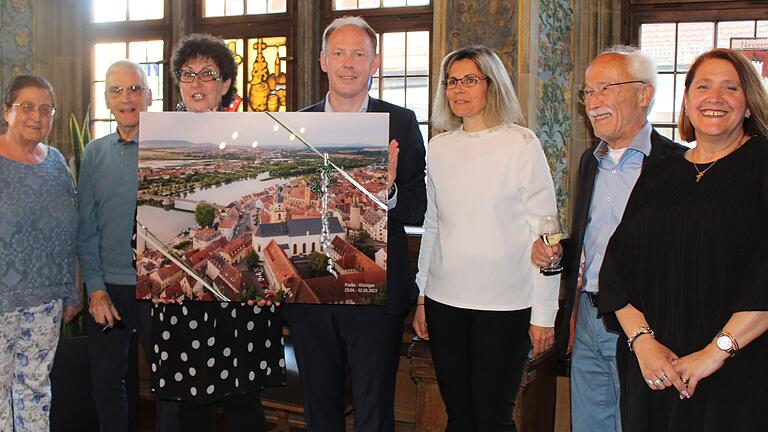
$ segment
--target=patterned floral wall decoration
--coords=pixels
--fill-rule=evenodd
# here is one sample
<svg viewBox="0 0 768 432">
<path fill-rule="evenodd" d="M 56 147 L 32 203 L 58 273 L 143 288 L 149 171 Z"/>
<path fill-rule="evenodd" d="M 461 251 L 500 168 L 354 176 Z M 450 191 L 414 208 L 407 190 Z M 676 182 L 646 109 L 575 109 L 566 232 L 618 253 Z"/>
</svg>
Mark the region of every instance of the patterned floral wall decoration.
<svg viewBox="0 0 768 432">
<path fill-rule="evenodd" d="M 0 26 L 3 30 L 0 34 L 0 65 L 2 69 L 2 76 L 0 76 L 0 86 L 4 90 L 11 77 L 34 72 L 34 43 L 33 36 L 34 0 L 0 0 Z"/>
<path fill-rule="evenodd" d="M 570 102 L 572 97 L 573 69 L 573 62 L 569 49 L 571 42 L 571 31 L 573 24 L 573 9 L 569 0 L 539 0 L 539 49 L 537 93 L 539 104 L 537 111 L 537 124 L 533 128 L 540 140 L 545 151 L 553 176 L 560 215 L 563 222 L 570 220 L 566 212 L 568 200 L 568 177 L 567 156 L 572 137 L 572 120 L 570 112 Z"/>
<path fill-rule="evenodd" d="M 517 18 L 518 0 L 446 0 L 446 27 L 447 31 L 446 54 L 462 47 L 470 45 L 481 44 L 493 49 L 497 52 L 510 73 L 514 84 L 516 79 L 517 59 Z"/>
</svg>

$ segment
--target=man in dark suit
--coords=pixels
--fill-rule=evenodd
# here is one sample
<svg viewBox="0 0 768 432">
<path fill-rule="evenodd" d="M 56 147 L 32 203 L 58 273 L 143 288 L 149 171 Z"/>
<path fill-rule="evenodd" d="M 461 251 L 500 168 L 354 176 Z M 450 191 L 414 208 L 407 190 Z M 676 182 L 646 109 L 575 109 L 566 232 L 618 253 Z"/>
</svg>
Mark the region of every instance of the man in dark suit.
<svg viewBox="0 0 768 432">
<path fill-rule="evenodd" d="M 368 82 L 380 65 L 380 58 L 376 51 L 376 34 L 361 17 L 345 17 L 334 20 L 325 30 L 320 61 L 322 69 L 328 74 L 329 91 L 325 99 L 302 110 L 320 112 L 389 112 L 389 131 L 390 135 L 388 177 L 388 251 L 386 304 L 382 306 L 283 305 L 283 314 L 290 329 L 304 393 L 305 417 L 310 431 L 344 431 L 343 399 L 347 367 L 351 374 L 356 431 L 392 431 L 394 427 L 394 396 L 404 317 L 419 292 L 410 273 L 404 224 L 421 226 L 426 207 L 425 170 L 425 148 L 415 115 L 411 111 L 368 96 Z"/>
<path fill-rule="evenodd" d="M 619 412 L 619 382 L 616 361 L 617 335 L 607 330 L 603 318 L 597 316 L 598 278 L 607 244 L 622 217 L 628 198 L 647 158 L 682 152 L 686 148 L 669 140 L 652 128 L 646 118 L 653 104 L 657 70 L 652 59 L 632 47 L 615 47 L 604 52 L 594 59 L 585 72 L 585 86 L 579 97 L 585 108 L 595 134 L 602 141 L 582 154 L 578 174 L 578 191 L 569 240 L 564 243 L 565 248 L 545 246 L 541 240 L 535 241 L 531 258 L 538 266 L 548 264 L 550 256 L 562 256 L 566 273 L 566 289 L 558 338 L 561 355 L 567 355 L 571 334 L 571 323 L 575 321 L 571 367 L 572 430 L 595 432 L 621 431 L 621 422 Z"/>
</svg>

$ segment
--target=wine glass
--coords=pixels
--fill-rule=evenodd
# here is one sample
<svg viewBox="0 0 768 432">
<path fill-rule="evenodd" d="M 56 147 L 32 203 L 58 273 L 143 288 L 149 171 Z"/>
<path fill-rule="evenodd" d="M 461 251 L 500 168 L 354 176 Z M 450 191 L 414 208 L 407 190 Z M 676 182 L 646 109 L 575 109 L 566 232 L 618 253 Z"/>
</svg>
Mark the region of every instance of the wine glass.
<svg viewBox="0 0 768 432">
<path fill-rule="evenodd" d="M 546 245 L 553 246 L 559 243 L 562 237 L 562 231 L 558 216 L 554 214 L 540 216 L 539 220 L 538 235 Z M 549 258 L 550 264 L 540 268 L 540 273 L 547 275 L 553 275 L 561 273 L 563 271 L 563 267 L 559 264 L 560 258 L 553 256 Z"/>
</svg>

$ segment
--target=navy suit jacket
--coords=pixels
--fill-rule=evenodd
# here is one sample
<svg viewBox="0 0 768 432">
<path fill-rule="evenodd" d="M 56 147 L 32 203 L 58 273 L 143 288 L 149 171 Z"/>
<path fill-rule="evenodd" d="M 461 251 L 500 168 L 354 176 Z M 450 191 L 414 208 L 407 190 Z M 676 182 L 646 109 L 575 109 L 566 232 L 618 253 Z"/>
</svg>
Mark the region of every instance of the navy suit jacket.
<svg viewBox="0 0 768 432">
<path fill-rule="evenodd" d="M 427 203 L 426 198 L 425 169 L 426 164 L 424 142 L 418 126 L 418 122 L 413 111 L 373 98 L 369 98 L 367 112 L 389 113 L 389 140 L 396 139 L 399 145 L 397 172 L 395 181 L 397 188 L 397 206 L 388 212 L 387 283 L 387 298 L 384 306 L 386 312 L 394 314 L 404 314 L 410 307 L 418 295 L 418 290 L 411 273 L 404 225 L 422 225 Z M 299 317 L 306 309 L 320 306 L 290 304 L 283 307 L 284 316 L 290 321 Z M 325 112 L 325 99 L 301 110 L 305 112 Z"/>
<path fill-rule="evenodd" d="M 589 220 L 589 213 L 598 165 L 597 161 L 594 155 L 595 146 L 591 146 L 581 156 L 578 174 L 578 193 L 574 209 L 571 227 L 571 237 L 563 241 L 564 251 L 562 262 L 565 269 L 566 284 L 564 298 L 561 307 L 561 312 L 558 341 L 560 355 L 564 358 L 567 353 L 570 336 L 570 323 L 574 309 L 579 269 L 586 227 Z M 670 140 L 653 130 L 651 134 L 651 152 L 648 157 L 652 158 L 665 155 L 679 153 L 686 150 L 685 147 Z"/>
</svg>

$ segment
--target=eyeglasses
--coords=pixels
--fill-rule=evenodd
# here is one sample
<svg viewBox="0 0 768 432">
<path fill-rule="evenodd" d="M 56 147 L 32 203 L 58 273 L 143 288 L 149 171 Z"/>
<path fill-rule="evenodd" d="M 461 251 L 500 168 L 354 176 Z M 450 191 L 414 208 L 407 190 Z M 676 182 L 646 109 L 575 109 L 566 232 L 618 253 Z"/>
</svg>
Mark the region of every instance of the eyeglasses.
<svg viewBox="0 0 768 432">
<path fill-rule="evenodd" d="M 442 80 L 442 85 L 449 89 L 454 89 L 461 81 L 462 86 L 466 88 L 473 87 L 477 85 L 481 80 L 485 80 L 488 78 L 483 76 L 467 75 L 461 78 L 450 77 L 443 81 Z"/>
<path fill-rule="evenodd" d="M 587 98 L 595 97 L 597 95 L 601 97 L 606 96 L 611 88 L 622 85 L 639 83 L 640 84 L 648 84 L 644 81 L 640 80 L 633 80 L 629 81 L 612 83 L 602 85 L 595 89 L 588 87 L 586 87 L 578 92 L 578 99 L 581 104 L 585 104 Z"/>
<path fill-rule="evenodd" d="M 206 82 L 215 81 L 221 80 L 221 77 L 217 71 L 209 69 L 204 69 L 198 72 L 194 72 L 189 70 L 177 71 L 176 76 L 179 81 L 185 83 L 193 83 L 196 77 L 202 82 Z"/>
<path fill-rule="evenodd" d="M 54 117 L 56 110 L 56 108 L 49 105 L 37 105 L 31 102 L 24 102 L 20 103 L 7 104 L 10 107 L 14 106 L 17 107 L 25 114 L 29 115 L 34 112 L 38 113 L 40 117 Z"/>
<path fill-rule="evenodd" d="M 110 87 L 106 90 L 106 94 L 114 98 L 120 97 L 122 95 L 127 93 L 130 96 L 136 96 L 142 93 L 148 89 L 142 86 L 134 84 L 127 87 L 114 86 Z"/>
</svg>

